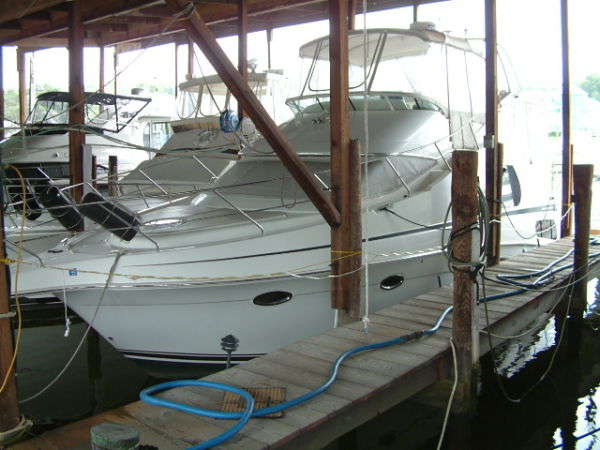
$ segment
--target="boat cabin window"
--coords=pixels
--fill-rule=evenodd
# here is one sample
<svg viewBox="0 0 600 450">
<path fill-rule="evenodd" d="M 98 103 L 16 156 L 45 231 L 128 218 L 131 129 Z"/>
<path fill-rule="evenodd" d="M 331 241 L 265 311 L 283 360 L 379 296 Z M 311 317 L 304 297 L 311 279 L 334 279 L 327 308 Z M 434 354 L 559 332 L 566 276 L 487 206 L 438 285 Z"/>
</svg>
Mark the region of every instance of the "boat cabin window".
<svg viewBox="0 0 600 450">
<path fill-rule="evenodd" d="M 168 122 L 149 122 L 145 124 L 143 131 L 143 145 L 147 147 L 156 148 L 161 148 L 166 142 L 172 134 L 172 130 Z"/>
<path fill-rule="evenodd" d="M 377 93 L 372 92 L 367 97 L 367 109 L 370 111 L 390 111 L 413 110 L 425 110 L 443 112 L 442 107 L 436 104 L 434 101 L 424 98 L 406 94 L 389 93 L 385 92 Z M 296 114 L 306 114 L 328 112 L 330 107 L 329 96 L 321 95 L 311 96 L 288 99 L 287 104 Z M 349 96 L 349 105 L 350 111 L 361 111 L 365 109 L 365 97 L 363 94 L 355 93 Z"/>
</svg>

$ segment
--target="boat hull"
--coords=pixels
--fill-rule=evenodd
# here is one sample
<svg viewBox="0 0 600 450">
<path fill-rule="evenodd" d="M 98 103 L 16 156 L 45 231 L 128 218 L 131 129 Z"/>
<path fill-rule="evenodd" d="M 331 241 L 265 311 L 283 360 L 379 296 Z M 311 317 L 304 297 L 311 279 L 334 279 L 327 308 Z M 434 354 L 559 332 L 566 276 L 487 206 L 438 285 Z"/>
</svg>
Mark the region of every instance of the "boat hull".
<svg viewBox="0 0 600 450">
<path fill-rule="evenodd" d="M 335 314 L 330 305 L 330 279 L 322 274 L 308 278 L 282 277 L 269 279 L 218 284 L 163 286 L 159 285 L 112 287 L 103 294 L 100 288 L 75 291 L 62 296 L 73 310 L 96 329 L 106 339 L 127 357 L 143 361 L 189 364 L 216 364 L 226 362 L 227 354 L 221 349 L 221 339 L 230 334 L 239 339 L 239 346 L 232 357 L 233 361 L 245 360 L 326 331 L 334 326 Z M 446 259 L 439 250 L 372 265 L 369 269 L 369 294 L 370 310 L 374 311 L 435 288 L 450 281 Z M 285 292 L 291 294 L 291 300 L 267 306 L 256 304 L 256 297 L 271 292 Z M 403 277 L 403 281 L 394 289 L 386 289 L 379 286 L 384 279 L 395 275 Z"/>
</svg>

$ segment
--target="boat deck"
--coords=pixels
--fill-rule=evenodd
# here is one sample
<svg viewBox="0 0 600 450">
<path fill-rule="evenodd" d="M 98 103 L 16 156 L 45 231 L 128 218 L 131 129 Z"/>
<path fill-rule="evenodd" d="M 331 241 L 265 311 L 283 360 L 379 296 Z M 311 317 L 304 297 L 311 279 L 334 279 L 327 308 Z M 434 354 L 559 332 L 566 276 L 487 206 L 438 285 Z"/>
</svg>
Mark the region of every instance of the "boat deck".
<svg viewBox="0 0 600 450">
<path fill-rule="evenodd" d="M 435 335 L 406 344 L 358 354 L 346 360 L 343 364 L 337 380 L 327 392 L 304 404 L 285 411 L 282 417 L 252 419 L 239 434 L 218 448 L 230 449 L 319 448 L 438 381 L 451 376 L 452 358 L 450 343 L 452 317 L 450 313 Z M 333 361 L 343 352 L 356 346 L 383 341 L 418 330 L 431 328 L 445 309 L 452 304 L 452 286 L 446 286 L 370 315 L 369 333 L 362 332 L 363 322 L 355 322 L 288 346 L 264 356 L 209 376 L 204 379 L 244 387 L 286 388 L 286 399 L 292 399 L 319 387 L 327 378 Z M 185 413 L 146 404 L 139 401 L 72 424 L 11 447 L 15 449 L 89 449 L 90 429 L 94 424 L 105 422 L 129 424 L 140 430 L 141 443 L 156 446 L 162 450 L 186 448 L 211 438 L 232 426 L 232 422 L 202 418 Z M 519 295 L 487 303 L 487 318 L 484 306 L 480 308 L 480 328 L 492 330 L 497 335 L 511 335 L 524 328 L 539 315 L 552 309 L 561 299 L 564 289 L 550 292 L 530 291 Z M 485 272 L 490 278 L 499 273 L 522 273 L 541 269 L 573 248 L 573 238 L 565 238 L 505 261 Z M 164 392 L 159 396 L 204 408 L 219 409 L 224 395 L 218 391 L 184 387 Z M 486 295 L 502 293 L 513 289 L 486 283 Z M 487 336 L 481 333 L 480 354 L 486 353 L 489 346 Z"/>
</svg>

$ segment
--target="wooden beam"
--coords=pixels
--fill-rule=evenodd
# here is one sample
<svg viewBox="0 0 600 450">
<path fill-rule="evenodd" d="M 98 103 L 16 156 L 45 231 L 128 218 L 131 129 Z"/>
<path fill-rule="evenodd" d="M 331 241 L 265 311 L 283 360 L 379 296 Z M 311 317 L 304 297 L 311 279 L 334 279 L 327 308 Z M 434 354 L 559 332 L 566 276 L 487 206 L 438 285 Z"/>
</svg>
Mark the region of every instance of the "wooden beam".
<svg viewBox="0 0 600 450">
<path fill-rule="evenodd" d="M 100 22 L 92 22 L 94 23 L 85 24 L 83 28 L 87 31 L 110 32 L 114 32 L 127 33 L 129 30 L 129 24 L 125 23 Z"/>
<path fill-rule="evenodd" d="M 82 126 L 85 122 L 83 71 L 83 25 L 81 19 L 81 0 L 72 0 L 69 15 L 69 121 L 70 126 L 69 137 L 69 151 L 70 185 L 77 185 L 70 190 L 73 201 L 79 203 L 83 195 L 83 182 L 84 178 L 83 167 L 83 146 L 85 142 L 85 136 L 83 132 L 73 128 Z"/>
<path fill-rule="evenodd" d="M 192 79 L 194 75 L 194 56 L 195 58 L 194 51 L 194 44 L 192 40 L 188 37 L 187 42 L 188 40 L 188 49 L 187 68 L 187 72 L 186 79 Z"/>
<path fill-rule="evenodd" d="M 115 48 L 115 50 L 113 54 L 113 80 L 114 94 L 117 95 L 118 91 L 118 82 L 117 84 L 118 78 L 118 77 L 119 55 Z"/>
<path fill-rule="evenodd" d="M 355 28 L 356 22 L 355 17 L 356 19 L 357 9 L 357 1 L 359 0 L 348 0 L 349 4 L 348 25 L 348 29 L 350 30 L 354 30 Z"/>
<path fill-rule="evenodd" d="M 357 320 L 360 316 L 361 245 L 360 176 L 360 146 L 356 142 L 351 152 L 350 143 L 348 56 L 348 21 L 349 17 L 348 0 L 331 0 L 329 4 L 330 33 L 329 42 L 330 72 L 330 117 L 331 157 L 330 161 L 332 201 L 341 215 L 340 226 L 331 228 L 331 268 L 333 277 L 331 284 L 331 303 L 333 308 L 340 310 L 339 324 Z"/>
<path fill-rule="evenodd" d="M 501 184 L 502 169 L 498 167 L 500 163 L 498 156 L 498 99 L 497 76 L 497 35 L 496 12 L 496 0 L 485 0 L 485 25 L 486 47 L 486 134 L 485 138 L 486 156 L 486 199 L 492 222 L 489 227 L 490 233 L 488 240 L 488 248 L 486 249 L 488 265 L 494 265 L 498 263 L 500 258 L 500 243 L 501 193 L 498 188 Z"/>
<path fill-rule="evenodd" d="M 194 8 L 186 19 L 182 19 L 182 23 L 190 36 L 215 68 L 224 82 L 262 134 L 265 139 L 274 150 L 301 188 L 330 225 L 335 226 L 340 223 L 340 215 L 328 196 L 323 191 L 313 175 L 292 148 L 283 134 L 271 118 L 268 113 L 242 79 L 238 72 L 220 47 L 211 31 Z M 188 3 L 181 0 L 166 0 L 167 4 L 171 7 L 174 13 L 180 13 Z"/>
<path fill-rule="evenodd" d="M 0 140 L 4 139 L 5 135 L 5 105 L 4 84 L 4 79 L 3 56 L 3 48 L 4 47 L 0 46 Z"/>
<path fill-rule="evenodd" d="M 27 101 L 26 74 L 26 66 L 25 62 L 26 56 L 26 52 L 24 48 L 19 47 L 16 54 L 17 56 L 18 87 L 19 95 L 19 119 L 21 127 L 25 122 L 28 114 L 27 105 Z"/>
<path fill-rule="evenodd" d="M 478 209 L 477 194 L 477 178 L 478 156 L 477 152 L 471 151 L 454 151 L 452 158 L 452 182 L 451 186 L 452 210 L 451 256 L 454 273 L 454 300 L 452 337 L 456 346 L 457 354 L 459 384 L 458 397 L 464 399 L 465 403 L 461 409 L 469 409 L 469 401 L 475 399 L 476 377 L 475 367 L 479 356 L 479 342 L 477 320 L 478 312 L 474 293 L 471 262 L 473 258 L 472 252 L 474 235 L 472 228 L 477 222 Z"/>
<path fill-rule="evenodd" d="M 244 83 L 248 84 L 248 4 L 247 0 L 238 0 L 238 68 L 241 77 Z M 238 115 L 241 121 L 243 115 L 243 107 L 238 102 Z"/>
<path fill-rule="evenodd" d="M 104 0 L 101 2 L 84 2 L 81 6 L 81 20 L 86 24 L 112 18 L 116 14 L 127 15 L 145 6 L 152 6 L 162 2 L 158 0 L 151 1 L 147 0 L 127 0 L 126 2 L 122 0 Z M 0 44 L 7 44 L 33 37 L 38 37 L 57 32 L 69 29 L 69 17 L 57 17 L 51 22 L 29 22 L 27 26 L 18 31 L 7 36 L 3 35 L 0 39 Z"/>
<path fill-rule="evenodd" d="M 116 155 L 109 155 L 108 181 L 108 195 L 113 197 L 118 195 L 118 159 Z"/>
<path fill-rule="evenodd" d="M 268 69 L 272 69 L 271 52 L 271 44 L 272 40 L 273 30 L 272 28 L 267 28 L 266 32 L 267 44 L 267 65 Z"/>
<path fill-rule="evenodd" d="M 563 80 L 562 99 L 562 205 L 561 212 L 564 217 L 561 223 L 561 237 L 565 237 L 571 235 L 572 231 L 572 223 L 573 217 L 572 212 L 567 213 L 572 205 L 571 197 L 573 190 L 573 161 L 571 141 L 571 128 L 570 124 L 571 116 L 570 87 L 569 37 L 568 16 L 568 0 L 561 0 L 561 24 L 562 46 L 562 76 Z"/>
<path fill-rule="evenodd" d="M 15 379 L 15 368 L 13 362 L 13 333 L 11 323 L 11 319 L 8 315 L 9 309 L 9 301 L 8 266 L 0 261 L 0 315 L 4 315 L 0 320 L 0 433 L 13 429 L 20 423 L 20 416 L 17 397 L 17 391 Z M 3 261 L 6 256 L 4 244 L 4 224 L 3 211 L 0 209 L 0 257 Z"/>
<path fill-rule="evenodd" d="M 174 90 L 175 96 L 176 98 L 178 94 L 179 76 L 179 58 L 178 60 L 179 44 L 175 42 L 174 49 Z"/>
</svg>

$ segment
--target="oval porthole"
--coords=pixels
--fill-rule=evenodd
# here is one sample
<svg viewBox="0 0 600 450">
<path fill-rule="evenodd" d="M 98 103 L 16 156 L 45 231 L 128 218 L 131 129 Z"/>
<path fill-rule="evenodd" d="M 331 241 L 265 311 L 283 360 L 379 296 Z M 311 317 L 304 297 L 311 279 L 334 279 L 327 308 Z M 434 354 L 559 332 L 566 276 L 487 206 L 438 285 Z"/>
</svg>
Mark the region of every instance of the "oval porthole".
<svg viewBox="0 0 600 450">
<path fill-rule="evenodd" d="M 283 291 L 272 291 L 261 294 L 257 296 L 253 299 L 253 303 L 260 306 L 272 306 L 281 304 L 286 302 L 292 299 L 293 295 L 289 292 Z"/>
<path fill-rule="evenodd" d="M 387 277 L 382 280 L 380 284 L 380 288 L 384 290 L 392 290 L 402 285 L 403 284 L 405 279 L 403 275 L 400 275 L 396 274 Z"/>
</svg>

